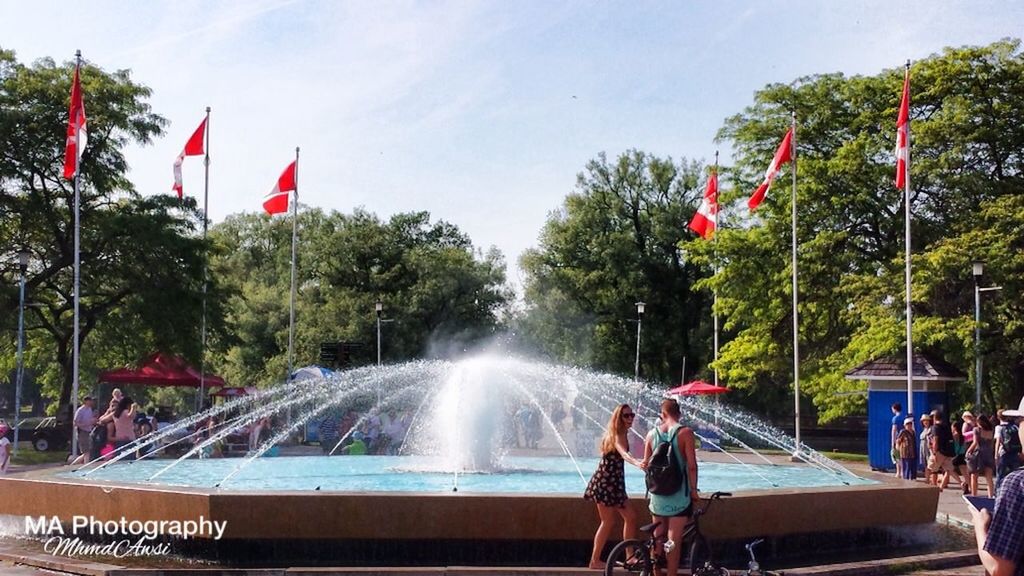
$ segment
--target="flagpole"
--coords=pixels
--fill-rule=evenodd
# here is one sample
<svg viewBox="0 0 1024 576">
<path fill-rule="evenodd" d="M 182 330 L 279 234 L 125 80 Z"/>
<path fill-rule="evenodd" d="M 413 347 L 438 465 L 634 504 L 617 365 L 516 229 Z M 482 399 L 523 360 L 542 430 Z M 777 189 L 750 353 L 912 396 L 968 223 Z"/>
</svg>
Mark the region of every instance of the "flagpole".
<svg viewBox="0 0 1024 576">
<path fill-rule="evenodd" d="M 906 317 L 906 337 L 907 405 L 908 414 L 914 414 L 913 393 L 913 349 L 912 338 L 911 261 L 911 212 L 910 205 L 911 201 L 910 194 L 911 189 L 910 180 L 910 120 L 908 112 L 906 124 L 906 150 L 904 187 L 905 221 L 905 295 Z M 906 61 L 905 84 L 910 72 L 910 59 Z"/>
<path fill-rule="evenodd" d="M 713 353 L 715 366 L 714 371 L 714 385 L 719 387 L 719 373 L 717 365 L 719 350 L 718 294 L 717 287 L 715 287 L 713 293 L 713 324 L 714 332 L 713 345 L 714 349 Z M 717 181 L 714 197 L 715 214 L 714 231 L 713 275 L 717 277 L 718 271 L 718 261 L 717 248 L 719 228 L 719 211 Z M 717 179 L 717 175 L 719 160 L 719 150 L 715 151 L 715 164 L 713 177 Z"/>
<path fill-rule="evenodd" d="M 295 312 L 296 288 L 297 233 L 298 178 L 298 173 L 299 147 L 296 147 L 296 155 L 294 176 L 295 178 L 293 212 L 292 249 L 291 258 L 291 281 L 290 304 L 289 338 L 288 349 L 288 373 L 286 380 L 290 379 L 293 369 L 293 354 L 294 334 Z"/>
<path fill-rule="evenodd" d="M 205 362 L 206 340 L 207 293 L 208 277 L 208 260 L 209 254 L 208 249 L 204 255 L 203 270 L 202 302 L 201 339 L 200 368 L 200 381 L 199 394 L 197 398 L 197 412 L 202 410 L 205 397 Z M 210 164 L 209 143 L 209 124 L 211 108 L 206 106 L 206 118 L 204 122 L 205 139 L 204 174 L 204 198 L 203 221 L 203 231 L 204 251 L 206 244 L 209 218 L 208 211 L 209 169 Z"/>
<path fill-rule="evenodd" d="M 791 144 L 792 170 L 791 218 L 792 224 L 792 276 L 793 342 L 794 388 L 795 432 L 795 443 L 794 458 L 798 457 L 800 451 L 801 439 L 800 417 L 799 366 L 798 276 L 797 257 L 797 131 L 796 114 L 794 109 L 791 114 L 791 120 L 792 140 Z"/>
<path fill-rule="evenodd" d="M 72 368 L 73 376 L 71 401 L 72 405 L 71 415 L 73 419 L 78 407 L 80 350 L 79 339 L 80 269 L 80 190 L 79 186 L 80 172 L 81 145 L 80 136 L 81 130 L 76 121 L 75 146 L 74 204 L 74 251 L 73 296 L 73 353 Z M 77 441 L 72 441 L 72 461 L 77 458 L 79 449 Z M 76 74 L 80 73 L 81 51 L 76 49 Z"/>
</svg>

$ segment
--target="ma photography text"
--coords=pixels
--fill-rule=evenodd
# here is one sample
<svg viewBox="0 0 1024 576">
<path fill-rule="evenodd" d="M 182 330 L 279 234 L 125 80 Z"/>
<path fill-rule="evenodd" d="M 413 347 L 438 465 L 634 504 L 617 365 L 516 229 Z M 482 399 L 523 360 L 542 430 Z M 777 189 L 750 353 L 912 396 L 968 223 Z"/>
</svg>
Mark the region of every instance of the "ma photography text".
<svg viewBox="0 0 1024 576">
<path fill-rule="evenodd" d="M 70 557 L 97 555 L 118 557 L 167 555 L 170 551 L 170 543 L 156 541 L 162 537 L 173 537 L 183 539 L 206 537 L 220 541 L 226 528 L 226 521 L 214 521 L 201 516 L 195 520 L 130 520 L 123 517 L 118 520 L 101 520 L 91 516 L 72 516 L 70 523 L 64 523 L 57 516 L 25 516 L 25 532 L 30 535 L 46 538 L 44 549 L 49 555 Z"/>
</svg>

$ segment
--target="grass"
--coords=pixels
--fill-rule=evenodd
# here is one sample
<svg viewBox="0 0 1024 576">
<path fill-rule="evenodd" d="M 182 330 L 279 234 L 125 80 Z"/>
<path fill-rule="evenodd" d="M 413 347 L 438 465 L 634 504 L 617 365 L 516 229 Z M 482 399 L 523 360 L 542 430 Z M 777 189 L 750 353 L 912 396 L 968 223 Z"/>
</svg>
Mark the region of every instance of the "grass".
<svg viewBox="0 0 1024 576">
<path fill-rule="evenodd" d="M 36 465 L 45 464 L 62 463 L 66 461 L 68 454 L 66 450 L 61 450 L 41 452 L 35 450 L 30 442 L 19 442 L 18 451 L 11 463 L 15 465 Z"/>
</svg>

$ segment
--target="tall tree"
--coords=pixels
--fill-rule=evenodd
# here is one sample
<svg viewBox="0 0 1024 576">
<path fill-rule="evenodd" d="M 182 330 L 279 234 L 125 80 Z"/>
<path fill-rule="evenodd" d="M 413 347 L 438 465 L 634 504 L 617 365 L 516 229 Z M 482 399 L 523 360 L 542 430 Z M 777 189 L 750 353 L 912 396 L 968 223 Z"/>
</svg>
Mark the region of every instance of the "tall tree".
<svg viewBox="0 0 1024 576">
<path fill-rule="evenodd" d="M 699 201 L 703 170 L 696 162 L 663 160 L 633 149 L 610 163 L 603 153 L 589 163 L 577 179 L 576 191 L 567 197 L 562 207 L 550 216 L 542 232 L 539 247 L 526 253 L 520 262 L 527 275 L 525 287 L 527 309 L 522 321 L 525 336 L 544 352 L 558 361 L 583 364 L 624 374 L 633 374 L 636 345 L 636 301 L 646 302 L 641 335 L 641 378 L 652 381 L 678 382 L 682 361 L 686 356 L 691 375 L 710 361 L 710 345 L 704 336 L 708 331 L 708 294 L 690 289 L 705 271 L 694 266 L 677 244 L 694 235 L 686 227 Z"/>
<path fill-rule="evenodd" d="M 505 283 L 504 262 L 498 251 L 482 254 L 474 249 L 469 238 L 448 222 L 432 222 L 426 212 L 397 214 L 385 222 L 361 209 L 350 215 L 301 209 L 295 351 L 297 365 L 317 363 L 320 342 L 348 341 L 363 345 L 352 360 L 358 364 L 376 361 L 375 302 L 382 301 L 385 319 L 382 353 L 384 361 L 397 361 L 429 356 L 446 356 L 492 336 L 500 324 L 513 294 Z M 290 225 L 287 219 L 245 214 L 230 217 L 210 232 L 219 247 L 214 270 L 233 294 L 228 315 L 236 340 L 225 350 L 222 373 L 234 382 L 268 384 L 282 380 L 286 370 L 290 244 Z"/>
<path fill-rule="evenodd" d="M 194 234 L 198 217 L 193 200 L 183 203 L 164 195 L 141 198 L 127 176 L 128 167 L 122 151 L 129 143 L 146 144 L 161 133 L 165 120 L 152 112 L 148 103 L 149 89 L 132 81 L 128 70 L 109 73 L 87 63 L 80 74 L 89 117 L 89 139 L 81 160 L 81 249 L 80 342 L 82 353 L 82 382 L 89 382 L 95 369 L 132 361 L 154 347 L 198 356 L 198 320 L 204 247 Z M 46 346 L 50 361 L 34 368 L 59 379 L 59 404 L 69 403 L 72 379 L 72 269 L 74 257 L 74 185 L 61 177 L 72 67 L 44 59 L 28 67 L 17 62 L 13 53 L 0 50 L 0 238 L 0 245 L 26 247 L 33 256 L 27 279 L 28 308 L 27 325 L 34 344 Z M 17 276 L 12 262 L 4 258 L 2 307 L 5 328 L 16 314 L 18 303 L 13 288 Z M 216 318 L 216 285 L 211 297 Z M 85 345 L 94 338 L 98 346 Z"/>
<path fill-rule="evenodd" d="M 904 70 L 894 69 L 868 77 L 821 74 L 767 87 L 756 94 L 754 104 L 727 121 L 719 136 L 735 145 L 735 199 L 754 189 L 794 109 L 798 118 L 798 208 L 799 212 L 802 386 L 826 420 L 863 407 L 857 383 L 845 381 L 842 374 L 865 359 L 899 352 L 904 345 L 902 279 L 903 194 L 893 186 L 895 122 Z M 1014 233 L 1024 221 L 1018 198 L 1024 190 L 1024 119 L 1015 111 L 1024 105 L 1024 62 L 1018 41 L 1005 40 L 988 46 L 951 49 L 914 64 L 912 71 L 912 213 L 914 281 L 913 299 L 915 348 L 937 352 L 965 369 L 973 365 L 973 290 L 969 261 L 975 258 L 989 259 L 992 281 L 1010 286 L 1020 273 L 1019 236 L 1004 238 L 995 231 Z M 720 308 L 735 336 L 723 349 L 720 365 L 731 386 L 745 387 L 763 397 L 784 396 L 792 377 L 790 364 L 789 189 L 778 185 L 744 228 L 723 231 L 718 247 L 725 266 L 719 276 L 703 283 L 720 291 Z M 992 404 L 1015 402 L 1022 392 L 1012 375 L 1024 359 L 1021 340 L 990 338 L 989 371 L 987 397 Z M 986 301 L 989 319 L 1018 331 L 1022 317 L 1011 293 Z M 959 403 L 973 399 L 973 387 L 955 387 L 953 400 Z M 696 256 L 711 261 L 707 248 L 690 244 Z"/>
</svg>

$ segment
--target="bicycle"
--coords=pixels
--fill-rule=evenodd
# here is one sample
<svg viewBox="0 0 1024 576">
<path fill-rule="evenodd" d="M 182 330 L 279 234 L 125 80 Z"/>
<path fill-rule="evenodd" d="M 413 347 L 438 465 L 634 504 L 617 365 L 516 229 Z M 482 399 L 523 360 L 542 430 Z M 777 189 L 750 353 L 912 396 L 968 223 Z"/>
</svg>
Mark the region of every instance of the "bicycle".
<svg viewBox="0 0 1024 576">
<path fill-rule="evenodd" d="M 655 576 L 656 569 L 663 566 L 664 558 L 662 538 L 654 534 L 660 522 L 655 522 L 639 528 L 641 532 L 648 534 L 645 539 L 627 539 L 617 544 L 608 556 L 605 571 L 605 576 L 622 576 L 626 574 L 638 574 L 642 576 Z M 706 513 L 713 501 L 732 495 L 726 492 L 716 492 L 707 497 L 707 503 L 694 511 L 691 521 L 686 528 L 680 542 L 690 542 L 689 553 L 687 557 L 690 573 L 695 576 L 729 576 L 728 570 L 714 566 L 711 561 L 711 548 L 706 537 L 700 532 L 699 517 Z"/>
<path fill-rule="evenodd" d="M 754 541 L 744 546 L 745 547 L 750 557 L 747 570 L 739 576 L 784 576 L 784 573 L 780 571 L 763 570 L 757 560 L 753 549 L 764 541 L 763 537 Z"/>
</svg>

